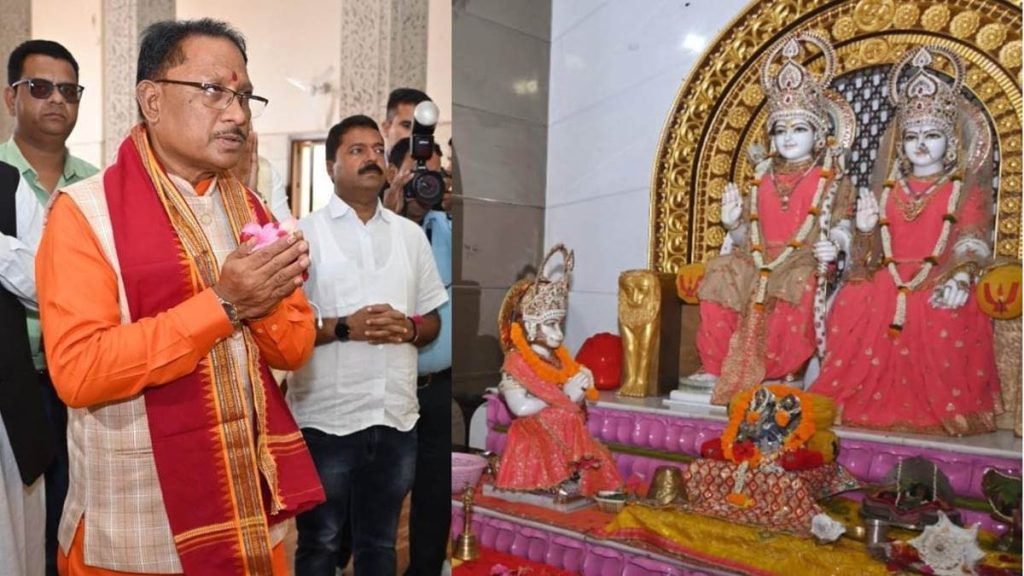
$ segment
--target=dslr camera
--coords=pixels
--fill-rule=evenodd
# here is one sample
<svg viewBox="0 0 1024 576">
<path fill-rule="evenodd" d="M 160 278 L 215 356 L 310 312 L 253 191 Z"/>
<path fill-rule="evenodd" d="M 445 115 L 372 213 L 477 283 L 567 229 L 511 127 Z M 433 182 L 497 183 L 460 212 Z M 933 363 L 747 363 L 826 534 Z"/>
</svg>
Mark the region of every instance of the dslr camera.
<svg viewBox="0 0 1024 576">
<path fill-rule="evenodd" d="M 435 209 L 440 207 L 446 188 L 446 184 L 443 174 L 428 168 L 425 163 L 433 157 L 435 146 L 434 133 L 439 114 L 439 108 L 432 101 L 424 101 L 416 106 L 413 116 L 414 120 L 410 140 L 410 153 L 415 163 L 412 177 L 403 188 L 403 194 L 406 201 L 415 200 L 428 209 Z"/>
</svg>

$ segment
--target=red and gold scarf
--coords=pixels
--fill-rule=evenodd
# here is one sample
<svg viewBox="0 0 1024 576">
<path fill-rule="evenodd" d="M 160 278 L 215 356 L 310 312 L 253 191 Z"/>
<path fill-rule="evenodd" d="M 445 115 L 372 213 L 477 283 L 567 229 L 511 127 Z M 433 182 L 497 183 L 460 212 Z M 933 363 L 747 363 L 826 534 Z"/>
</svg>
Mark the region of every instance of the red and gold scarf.
<svg viewBox="0 0 1024 576">
<path fill-rule="evenodd" d="M 147 388 L 144 393 L 156 467 L 171 528 L 183 568 L 189 575 L 271 574 L 271 549 L 268 524 L 276 524 L 325 500 L 315 468 L 297 426 L 247 327 L 243 329 L 248 364 L 240 367 L 232 358 L 228 341 L 218 342 L 192 373 L 167 384 Z M 119 148 L 117 160 L 104 174 L 104 187 L 131 321 L 154 317 L 217 283 L 220 268 L 205 233 L 180 192 L 160 166 L 150 146 L 145 128 L 137 125 Z M 220 174 L 217 184 L 235 239 L 247 222 L 267 223 L 270 217 L 252 193 L 230 174 Z M 247 393 L 243 386 L 243 369 L 252 386 L 253 418 L 246 416 Z"/>
</svg>

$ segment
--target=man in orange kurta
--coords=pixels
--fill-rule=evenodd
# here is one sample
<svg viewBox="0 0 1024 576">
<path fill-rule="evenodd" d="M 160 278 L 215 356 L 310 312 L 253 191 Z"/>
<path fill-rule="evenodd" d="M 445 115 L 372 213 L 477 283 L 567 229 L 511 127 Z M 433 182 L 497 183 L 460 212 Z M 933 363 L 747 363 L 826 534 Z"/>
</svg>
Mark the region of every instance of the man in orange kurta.
<svg viewBox="0 0 1024 576">
<path fill-rule="evenodd" d="M 203 20 L 155 23 L 145 33 L 140 51 L 137 101 L 144 120 L 121 145 L 116 162 L 99 175 L 61 191 L 52 206 L 37 258 L 38 289 L 45 345 L 56 390 L 70 408 L 68 431 L 72 481 L 60 528 L 60 571 L 66 575 L 155 574 L 289 574 L 283 552 L 284 520 L 324 499 L 310 456 L 267 368 L 296 369 L 311 357 L 315 333 L 310 306 L 299 287 L 309 262 L 307 244 L 298 233 L 257 250 L 252 242 L 238 244 L 238 231 L 249 220 L 264 224 L 271 218 L 259 201 L 228 172 L 241 155 L 253 112 L 266 102 L 253 95 L 247 74 L 244 39 L 224 23 Z"/>
</svg>

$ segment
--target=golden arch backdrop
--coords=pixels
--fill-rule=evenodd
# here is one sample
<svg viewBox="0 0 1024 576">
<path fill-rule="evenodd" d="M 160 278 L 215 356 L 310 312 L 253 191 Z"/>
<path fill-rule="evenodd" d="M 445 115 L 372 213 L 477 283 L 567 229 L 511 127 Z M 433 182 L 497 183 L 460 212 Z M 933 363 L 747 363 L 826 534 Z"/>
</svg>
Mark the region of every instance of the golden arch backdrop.
<svg viewBox="0 0 1024 576">
<path fill-rule="evenodd" d="M 882 88 L 889 68 L 911 48 L 925 44 L 941 45 L 955 51 L 966 62 L 965 95 L 979 104 L 988 115 L 999 154 L 995 255 L 1019 259 L 1021 252 L 1021 24 L 1021 0 L 949 0 L 942 2 L 883 0 L 776 0 L 753 3 L 711 44 L 679 92 L 662 135 L 652 181 L 649 265 L 656 270 L 675 273 L 687 263 L 705 261 L 718 253 L 726 235 L 719 222 L 721 197 L 728 182 L 748 182 L 753 176 L 746 149 L 753 143 L 764 143 L 765 101 L 757 73 L 765 51 L 785 34 L 814 29 L 834 43 L 838 59 L 834 88 L 850 100 L 858 117 L 859 131 L 849 167 L 856 185 L 866 186 L 877 143 L 891 110 Z M 823 60 L 818 53 L 806 55 L 805 66 L 820 74 Z"/>
</svg>

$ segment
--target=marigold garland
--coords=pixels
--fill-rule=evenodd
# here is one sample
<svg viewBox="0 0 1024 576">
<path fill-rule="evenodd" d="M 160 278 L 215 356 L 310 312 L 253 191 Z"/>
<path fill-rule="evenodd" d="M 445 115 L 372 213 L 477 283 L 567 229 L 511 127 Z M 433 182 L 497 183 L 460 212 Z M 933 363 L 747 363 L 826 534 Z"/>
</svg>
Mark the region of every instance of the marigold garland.
<svg viewBox="0 0 1024 576">
<path fill-rule="evenodd" d="M 747 390 L 737 393 L 729 404 L 729 419 L 721 437 L 721 444 L 724 456 L 728 461 L 736 462 L 749 461 L 752 467 L 758 466 L 762 460 L 762 455 L 757 447 L 753 446 L 751 455 L 746 457 L 738 456 L 734 453 L 734 448 L 741 423 L 745 417 L 751 400 L 759 387 L 754 387 Z M 798 388 L 779 384 L 763 386 L 777 398 L 782 398 L 791 394 L 799 398 L 801 409 L 801 422 L 793 432 L 787 436 L 778 455 L 803 447 L 815 432 L 813 399 Z"/>
<path fill-rule="evenodd" d="M 580 366 L 573 359 L 564 345 L 560 346 L 553 351 L 562 368 L 556 368 L 541 358 L 530 346 L 526 339 L 524 331 L 520 323 L 515 321 L 511 328 L 511 339 L 515 348 L 521 355 L 531 369 L 541 378 L 550 383 L 561 385 L 565 383 L 580 370 Z"/>
</svg>

